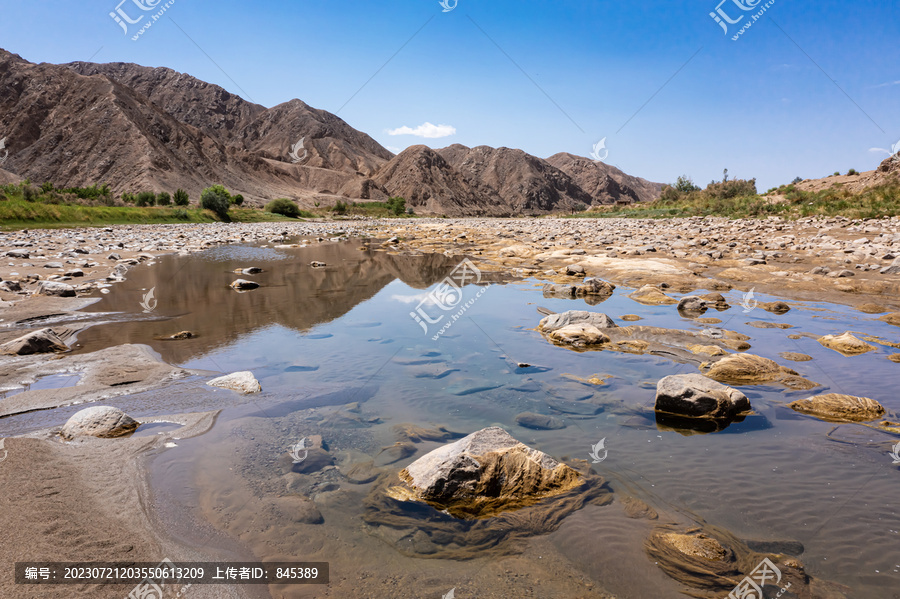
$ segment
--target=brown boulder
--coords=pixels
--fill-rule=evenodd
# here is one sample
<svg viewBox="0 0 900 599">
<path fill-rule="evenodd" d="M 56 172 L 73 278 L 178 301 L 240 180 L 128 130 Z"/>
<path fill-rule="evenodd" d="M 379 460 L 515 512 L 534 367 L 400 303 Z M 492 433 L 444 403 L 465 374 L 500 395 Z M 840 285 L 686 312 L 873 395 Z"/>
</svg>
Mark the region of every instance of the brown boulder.
<svg viewBox="0 0 900 599">
<path fill-rule="evenodd" d="M 582 481 L 579 473 L 549 456 L 520 443 L 501 428 L 491 427 L 476 432 L 453 443 L 439 448 L 418 459 L 398 474 L 403 485 L 388 489 L 388 496 L 401 501 L 423 501 L 458 518 L 475 519 L 484 518 L 537 503 L 542 499 L 563 493 L 580 485 Z"/>
</svg>

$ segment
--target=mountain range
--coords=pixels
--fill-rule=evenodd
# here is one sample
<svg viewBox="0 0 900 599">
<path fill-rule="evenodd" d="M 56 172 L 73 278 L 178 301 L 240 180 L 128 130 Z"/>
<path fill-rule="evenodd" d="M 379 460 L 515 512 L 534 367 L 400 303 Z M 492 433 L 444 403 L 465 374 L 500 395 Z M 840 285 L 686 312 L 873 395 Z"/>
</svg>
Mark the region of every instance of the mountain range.
<svg viewBox="0 0 900 599">
<path fill-rule="evenodd" d="M 126 192 L 187 190 L 195 202 L 203 188 L 219 183 L 244 196 L 249 205 L 260 205 L 279 196 L 294 199 L 303 207 L 340 201 L 382 200 L 399 195 L 419 214 L 505 216 L 549 214 L 602 204 L 648 201 L 658 198 L 663 185 L 628 175 L 608 164 L 561 152 L 544 160 L 517 149 L 452 145 L 441 150 L 415 145 L 396 155 L 335 115 L 295 99 L 269 108 L 245 100 L 223 88 L 166 68 L 150 68 L 128 63 L 35 64 L 0 48 L 0 134 L 8 154 L 0 169 L 0 183 L 24 179 L 70 188 L 107 182 L 116 195 Z"/>
</svg>

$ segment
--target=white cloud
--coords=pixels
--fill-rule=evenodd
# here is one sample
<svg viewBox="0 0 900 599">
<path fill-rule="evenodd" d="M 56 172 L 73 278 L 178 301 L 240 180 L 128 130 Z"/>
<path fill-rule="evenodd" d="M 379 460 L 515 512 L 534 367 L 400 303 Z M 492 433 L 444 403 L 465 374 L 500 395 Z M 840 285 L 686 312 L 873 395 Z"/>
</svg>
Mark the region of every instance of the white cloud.
<svg viewBox="0 0 900 599">
<path fill-rule="evenodd" d="M 886 149 L 874 147 L 873 147 L 868 150 L 870 153 L 874 153 L 881 154 L 881 153 L 891 155 L 890 151 Z"/>
<path fill-rule="evenodd" d="M 387 131 L 388 134 L 393 136 L 400 135 L 411 135 L 430 139 L 446 137 L 456 134 L 455 127 L 448 125 L 435 125 L 429 122 L 427 122 L 414 129 L 406 126 Z"/>
<path fill-rule="evenodd" d="M 406 304 L 417 304 L 425 300 L 425 305 L 434 305 L 434 299 L 430 297 L 432 294 L 422 293 L 423 294 L 409 295 L 404 295 L 396 294 L 391 296 L 391 299 Z"/>
<path fill-rule="evenodd" d="M 898 85 L 900 85 L 900 80 L 896 80 L 898 81 L 892 81 L 873 86 L 873 88 L 880 88 L 893 86 Z"/>
</svg>

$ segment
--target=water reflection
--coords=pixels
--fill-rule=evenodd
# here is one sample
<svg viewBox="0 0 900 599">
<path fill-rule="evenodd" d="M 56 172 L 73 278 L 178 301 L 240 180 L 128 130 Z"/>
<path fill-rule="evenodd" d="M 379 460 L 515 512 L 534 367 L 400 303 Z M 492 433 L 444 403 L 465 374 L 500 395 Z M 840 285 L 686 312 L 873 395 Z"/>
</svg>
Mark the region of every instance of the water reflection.
<svg viewBox="0 0 900 599">
<path fill-rule="evenodd" d="M 80 333 L 78 352 L 88 352 L 123 343 L 141 343 L 149 345 L 167 362 L 179 364 L 233 342 L 245 335 L 274 324 L 298 331 L 306 331 L 319 324 L 335 320 L 376 295 L 383 288 L 396 279 L 415 289 L 426 289 L 447 275 L 458 261 L 439 254 L 412 256 L 393 255 L 377 249 L 377 245 L 355 242 L 317 244 L 306 248 L 282 249 L 245 247 L 211 250 L 194 256 L 163 256 L 158 265 L 137 267 L 129 271 L 126 281 L 87 310 L 94 312 L 121 312 L 134 314 L 134 319 L 95 326 Z M 260 283 L 260 288 L 245 293 L 223 292 L 238 277 Z M 150 288 L 154 290 L 156 302 L 153 312 L 144 313 L 141 301 Z M 261 267 L 265 272 L 249 275 L 234 272 L 252 266 Z M 183 331 L 190 331 L 192 338 L 173 340 L 165 339 Z M 312 268 L 310 262 L 324 262 L 326 267 Z"/>
</svg>

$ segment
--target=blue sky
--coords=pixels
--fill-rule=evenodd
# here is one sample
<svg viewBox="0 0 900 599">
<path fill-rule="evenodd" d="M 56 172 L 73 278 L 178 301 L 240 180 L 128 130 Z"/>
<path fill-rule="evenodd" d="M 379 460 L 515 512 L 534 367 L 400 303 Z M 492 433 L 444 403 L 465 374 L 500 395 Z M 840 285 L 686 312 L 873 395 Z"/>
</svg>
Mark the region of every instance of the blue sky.
<svg viewBox="0 0 900 599">
<path fill-rule="evenodd" d="M 637 176 L 668 183 L 685 173 L 703 186 L 728 168 L 731 176 L 756 177 L 761 191 L 798 177 L 820 177 L 839 171 L 872 169 L 888 155 L 873 148 L 889 149 L 900 140 L 900 20 L 894 0 L 855 2 L 777 0 L 735 42 L 730 38 L 769 0 L 726 0 L 720 9 L 732 19 L 745 17 L 725 34 L 710 16 L 721 0 L 696 0 L 685 4 L 659 1 L 458 1 L 454 9 L 445 13 L 437 0 L 348 2 L 317 0 L 257 2 L 175 0 L 162 18 L 135 42 L 110 17 L 120 0 L 16 2 L 0 0 L 4 25 L 0 46 L 33 62 L 118 61 L 169 67 L 221 86 L 267 107 L 296 98 L 332 112 L 394 150 L 421 143 L 437 148 L 455 143 L 515 147 L 544 158 L 562 150 L 588 157 L 594 144 L 606 137 L 607 162 Z M 405 127 L 414 131 L 427 122 L 439 133 L 456 132 L 438 139 L 387 133 Z M 134 19 L 143 13 L 132 2 L 157 0 L 127 0 L 121 8 Z M 747 12 L 736 5 L 740 2 L 756 7 Z"/>
</svg>

